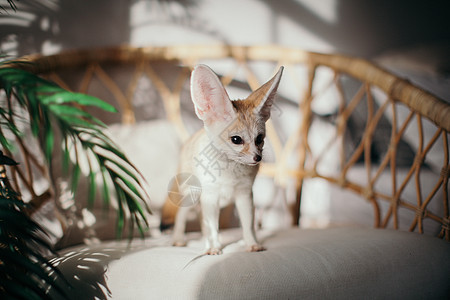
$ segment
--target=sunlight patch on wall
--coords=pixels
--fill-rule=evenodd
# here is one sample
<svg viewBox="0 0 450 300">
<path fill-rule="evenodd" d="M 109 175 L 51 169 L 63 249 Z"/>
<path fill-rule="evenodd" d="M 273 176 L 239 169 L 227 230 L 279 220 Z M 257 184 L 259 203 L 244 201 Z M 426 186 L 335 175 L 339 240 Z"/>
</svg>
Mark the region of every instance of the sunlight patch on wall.
<svg viewBox="0 0 450 300">
<path fill-rule="evenodd" d="M 202 43 L 215 41 L 215 35 L 208 32 L 206 27 L 197 16 L 198 6 L 195 2 L 167 1 L 148 0 L 142 1 L 143 0 L 134 2 L 130 7 L 130 44 L 134 46 L 149 46 L 147 45 L 161 46 L 184 43 Z"/>
<path fill-rule="evenodd" d="M 283 45 L 290 47 L 298 47 L 306 50 L 318 52 L 332 52 L 335 50 L 335 46 L 324 38 L 318 35 L 313 32 L 308 28 L 297 22 L 297 21 L 285 16 L 279 16 L 277 22 L 278 22 L 277 29 L 278 32 L 277 37 L 277 43 Z"/>
<path fill-rule="evenodd" d="M 3 15 L 1 19 L 0 17 L 0 26 L 6 25 L 10 26 L 25 27 L 29 27 L 32 22 L 35 21 L 36 17 L 34 14 L 28 12 L 20 11 L 15 11 L 15 12 L 9 9 L 4 9 L 6 10 L 2 12 Z"/>
<path fill-rule="evenodd" d="M 150 0 L 144 1 L 140 0 L 133 3 L 130 9 L 130 44 L 139 46 L 148 45 L 194 44 L 209 43 L 226 43 L 247 45 L 256 44 L 266 44 L 271 42 L 270 29 L 270 20 L 271 12 L 265 4 L 255 0 L 237 1 L 239 0 L 223 1 L 216 0 L 210 1 L 162 1 Z"/>
<path fill-rule="evenodd" d="M 338 16 L 337 15 L 337 0 L 323 0 L 319 1 L 315 0 L 295 0 L 318 17 L 323 21 L 334 25 L 337 21 Z"/>
</svg>

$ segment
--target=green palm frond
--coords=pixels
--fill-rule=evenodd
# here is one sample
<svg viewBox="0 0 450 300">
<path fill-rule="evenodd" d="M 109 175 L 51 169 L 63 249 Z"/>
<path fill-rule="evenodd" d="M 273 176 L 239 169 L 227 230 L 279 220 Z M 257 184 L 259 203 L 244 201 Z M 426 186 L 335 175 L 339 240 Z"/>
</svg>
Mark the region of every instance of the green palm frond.
<svg viewBox="0 0 450 300">
<path fill-rule="evenodd" d="M 130 226 L 128 235 L 131 239 L 136 224 L 142 236 L 147 225 L 146 213 L 150 211 L 145 199 L 149 199 L 142 186 L 143 178 L 139 172 L 104 132 L 105 126 L 101 121 L 85 111 L 83 107 L 95 107 L 108 112 L 116 112 L 114 107 L 92 96 L 70 92 L 49 81 L 20 68 L 20 63 L 2 62 L 0 66 L 0 90 L 5 100 L 0 107 L 0 145 L 8 151 L 14 149 L 14 143 L 8 139 L 12 137 L 20 140 L 24 139 L 23 124 L 27 124 L 33 135 L 38 141 L 48 167 L 52 170 L 52 157 L 56 146 L 62 148 L 63 168 L 72 177 L 68 179 L 72 189 L 75 193 L 81 172 L 81 165 L 87 162 L 89 187 L 88 202 L 92 205 L 95 198 L 98 184 L 102 185 L 103 197 L 105 204 L 110 204 L 111 192 L 115 192 L 118 205 L 117 232 L 118 238 L 124 233 L 126 220 Z M 6 173 L 3 165 L 15 166 L 15 162 L 10 160 L 0 152 L 0 286 L 0 298 L 49 299 L 54 295 L 64 299 L 70 291 L 70 286 L 59 271 L 49 263 L 48 258 L 42 254 L 41 249 L 48 255 L 51 251 L 51 246 L 46 242 L 44 230 L 30 218 L 27 212 L 28 207 L 7 183 Z M 62 138 L 62 143 L 58 142 L 58 137 Z"/>
<path fill-rule="evenodd" d="M 18 195 L 9 185 L 3 165 L 0 165 L 0 299 L 7 299 L 11 298 L 18 299 L 50 299 L 49 290 L 65 299 L 71 287 L 62 274 L 54 267 L 49 262 L 42 252 L 51 253 L 51 247 L 45 239 L 45 231 L 36 223 L 31 219 L 25 211 L 27 205 L 19 199 Z M 2 163 L 8 158 L 2 155 Z M 6 161 L 9 165 L 13 165 L 10 161 Z"/>
<path fill-rule="evenodd" d="M 138 171 L 112 141 L 104 133 L 105 126 L 101 121 L 84 110 L 84 106 L 95 107 L 108 112 L 116 112 L 115 108 L 109 104 L 95 97 L 79 93 L 70 92 L 51 82 L 19 68 L 4 66 L 0 71 L 0 87 L 6 94 L 7 103 L 11 103 L 15 99 L 18 105 L 28 113 L 29 125 L 32 133 L 39 141 L 48 165 L 52 168 L 52 156 L 56 144 L 57 129 L 62 137 L 63 166 L 67 171 L 71 166 L 71 178 L 72 191 L 76 190 L 80 174 L 80 164 L 87 162 L 88 168 L 90 188 L 88 194 L 88 203 L 92 204 L 96 194 L 98 178 L 100 178 L 105 203 L 108 203 L 110 197 L 109 186 L 115 191 L 118 207 L 117 233 L 120 238 L 123 232 L 126 216 L 130 217 L 129 223 L 132 229 L 136 224 L 142 235 L 147 224 L 145 213 L 151 212 L 145 200 L 149 198 L 142 187 L 143 178 Z M 8 109 L 4 108 L 0 109 L 0 123 L 19 139 L 21 133 L 14 124 L 11 110 L 13 106 L 9 105 Z M 10 146 L 6 138 L 0 134 L 0 142 L 5 149 Z M 74 163 L 70 158 L 70 153 L 76 153 Z M 79 160 L 83 156 L 83 162 Z"/>
<path fill-rule="evenodd" d="M 23 126 L 18 126 L 18 119 L 22 124 L 26 121 L 34 137 L 38 140 L 49 169 L 52 169 L 52 158 L 55 148 L 61 145 L 63 160 L 63 167 L 71 176 L 71 188 L 75 193 L 81 172 L 81 163 L 87 162 L 89 172 L 88 179 L 90 186 L 88 197 L 91 206 L 95 198 L 99 178 L 104 201 L 108 205 L 111 191 L 115 192 L 118 205 L 117 232 L 119 238 L 125 230 L 124 225 L 127 221 L 130 226 L 129 237 L 131 238 L 136 224 L 142 236 L 147 225 L 146 213 L 151 211 L 146 202 L 148 196 L 142 187 L 143 178 L 139 172 L 104 132 L 105 126 L 101 121 L 85 111 L 83 107 L 95 107 L 108 112 L 116 112 L 114 107 L 92 96 L 67 91 L 55 84 L 20 68 L 20 64 L 2 62 L 0 66 L 0 91 L 3 90 L 5 102 L 0 108 L 0 145 L 8 151 L 14 148 L 14 143 L 9 140 L 11 136 L 20 140 L 24 137 Z M 44 230 L 30 218 L 27 212 L 27 206 L 11 187 L 5 188 L 6 176 L 3 164 L 14 166 L 16 162 L 8 160 L 1 152 L 0 167 L 2 171 L 0 197 L 0 298 L 50 299 L 50 295 L 58 295 L 65 299 L 70 287 L 62 274 L 48 262 L 41 250 L 51 253 L 51 246 L 46 242 Z M 58 135 L 62 139 L 62 143 L 57 142 Z M 70 158 L 74 152 L 75 160 Z"/>
</svg>

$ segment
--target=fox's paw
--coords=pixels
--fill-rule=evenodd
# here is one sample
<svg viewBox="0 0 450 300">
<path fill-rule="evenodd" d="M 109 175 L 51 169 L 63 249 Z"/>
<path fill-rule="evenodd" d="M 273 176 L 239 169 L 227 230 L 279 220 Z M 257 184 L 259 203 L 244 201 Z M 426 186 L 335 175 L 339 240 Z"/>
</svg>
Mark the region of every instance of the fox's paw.
<svg viewBox="0 0 450 300">
<path fill-rule="evenodd" d="M 222 250 L 218 248 L 212 248 L 208 249 L 205 253 L 207 255 L 220 255 L 222 254 Z"/>
<path fill-rule="evenodd" d="M 185 247 L 187 245 L 186 241 L 174 241 L 172 245 L 176 247 Z"/>
<path fill-rule="evenodd" d="M 255 245 L 252 245 L 248 247 L 247 247 L 246 251 L 249 252 L 259 252 L 264 251 L 267 249 L 261 245 L 257 244 L 253 244 Z"/>
</svg>

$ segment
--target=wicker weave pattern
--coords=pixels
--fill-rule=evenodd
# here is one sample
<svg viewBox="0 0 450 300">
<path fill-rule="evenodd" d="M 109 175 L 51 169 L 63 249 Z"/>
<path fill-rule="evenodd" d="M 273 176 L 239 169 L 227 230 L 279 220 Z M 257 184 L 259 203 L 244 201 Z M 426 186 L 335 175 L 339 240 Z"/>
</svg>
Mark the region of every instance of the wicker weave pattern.
<svg viewBox="0 0 450 300">
<path fill-rule="evenodd" d="M 354 192 L 360 195 L 373 205 L 374 213 L 374 226 L 400 228 L 398 214 L 401 209 L 411 210 L 414 214 L 408 230 L 423 233 L 423 220 L 430 220 L 441 224 L 440 237 L 450 240 L 448 196 L 449 178 L 449 157 L 450 105 L 403 80 L 363 60 L 336 55 L 326 55 L 272 46 L 258 47 L 202 46 L 155 47 L 137 48 L 122 47 L 84 51 L 69 52 L 47 57 L 34 56 L 25 58 L 34 62 L 32 71 L 43 74 L 68 89 L 89 93 L 94 79 L 108 91 L 120 109 L 123 123 L 135 123 L 136 115 L 131 99 L 136 92 L 139 79 L 146 76 L 162 101 L 167 117 L 176 127 L 181 139 L 186 139 L 189 135 L 180 112 L 180 100 L 188 81 L 191 68 L 200 61 L 231 61 L 232 67 L 221 78 L 225 85 L 231 84 L 238 70 L 244 71 L 248 86 L 252 89 L 258 88 L 261 83 L 252 67 L 253 62 L 269 62 L 275 71 L 281 64 L 287 68 L 283 80 L 298 88 L 299 99 L 291 99 L 298 104 L 299 122 L 283 143 L 273 123 L 268 122 L 267 135 L 274 152 L 274 161 L 263 164 L 260 172 L 262 176 L 270 176 L 281 186 L 291 179 L 296 181 L 297 200 L 292 208 L 294 220 L 298 220 L 303 180 L 307 178 L 320 178 Z M 331 88 L 337 91 L 339 107 L 334 117 L 336 128 L 333 138 L 326 142 L 325 150 L 315 154 L 309 142 L 309 134 L 314 115 L 311 109 L 316 98 Z M 398 177 L 397 160 L 400 142 L 406 131 L 416 131 L 418 147 L 413 162 L 402 179 Z M 349 153 L 344 142 L 348 129 L 349 119 L 362 104 L 367 107 L 365 128 L 358 144 Z M 371 159 L 371 149 L 374 134 L 381 119 L 388 115 L 391 122 L 390 138 L 383 157 L 375 165 Z M 427 155 L 439 142 L 442 146 L 439 178 L 431 188 L 423 186 L 421 176 Z M 340 170 L 334 174 L 322 171 L 319 167 L 327 153 L 337 144 Z M 131 68 L 125 85 L 118 82 L 106 69 L 111 64 Z M 169 82 L 156 71 L 155 65 L 162 62 L 181 66 Z M 364 164 L 368 182 L 363 184 L 348 179 L 347 173 L 357 164 Z M 68 85 L 59 72 L 73 69 L 83 70 L 78 85 Z M 316 75 L 319 68 L 326 68 L 333 73 L 332 79 L 318 91 Z M 33 178 L 30 172 L 17 170 L 17 174 L 27 185 L 35 201 L 40 198 L 32 189 Z M 383 171 L 391 174 L 391 191 L 387 192 L 376 185 Z M 360 88 L 355 94 L 348 95 L 342 82 L 349 77 L 359 82 Z M 404 189 L 409 184 L 414 184 L 416 191 L 415 199 L 405 199 Z M 37 160 L 25 148 L 25 169 Z M 442 203 L 441 211 L 431 211 L 427 208 L 432 201 Z M 424 122 L 436 128 L 431 136 L 424 129 Z M 406 118 L 400 118 L 397 111 L 401 108 L 409 111 Z M 306 82 L 298 73 L 299 67 L 306 69 Z M 374 89 L 383 95 L 383 99 L 374 100 Z M 296 156 L 297 164 L 290 163 L 288 157 Z M 380 207 L 387 204 L 387 210 Z"/>
</svg>

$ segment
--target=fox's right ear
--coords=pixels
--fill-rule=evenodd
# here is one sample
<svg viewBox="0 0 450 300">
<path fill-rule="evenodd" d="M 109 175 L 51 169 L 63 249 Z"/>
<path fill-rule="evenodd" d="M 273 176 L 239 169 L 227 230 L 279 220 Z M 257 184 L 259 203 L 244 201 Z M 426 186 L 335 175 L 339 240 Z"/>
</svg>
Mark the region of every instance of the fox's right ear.
<svg viewBox="0 0 450 300">
<path fill-rule="evenodd" d="M 235 111 L 227 93 L 218 77 L 210 68 L 205 65 L 197 65 L 192 72 L 191 77 L 191 97 L 195 107 L 195 111 L 198 117 L 207 124 L 218 121 L 231 121 L 235 116 Z"/>
</svg>

